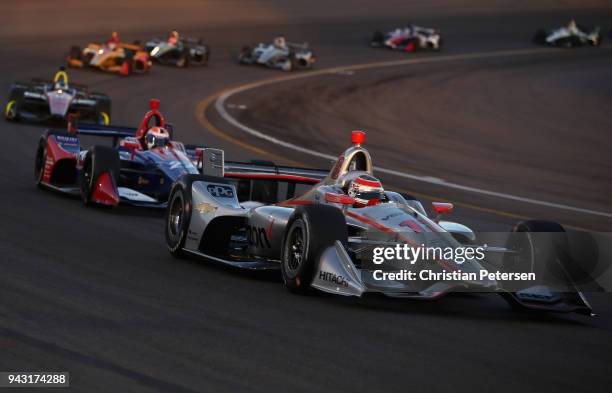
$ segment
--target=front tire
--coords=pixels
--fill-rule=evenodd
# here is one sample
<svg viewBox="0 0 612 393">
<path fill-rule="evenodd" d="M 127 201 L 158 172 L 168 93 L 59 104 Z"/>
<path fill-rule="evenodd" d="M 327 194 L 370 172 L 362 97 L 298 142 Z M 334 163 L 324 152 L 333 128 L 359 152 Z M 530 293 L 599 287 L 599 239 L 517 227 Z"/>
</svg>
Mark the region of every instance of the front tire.
<svg viewBox="0 0 612 393">
<path fill-rule="evenodd" d="M 5 108 L 5 119 L 8 121 L 19 121 L 19 107 L 23 97 L 24 91 L 22 88 L 13 88 L 10 93 L 8 102 Z"/>
<path fill-rule="evenodd" d="M 37 187 L 42 187 L 42 181 L 44 173 L 44 168 L 46 163 L 47 157 L 47 141 L 46 136 L 41 136 L 38 145 L 35 157 L 34 176 Z"/>
<path fill-rule="evenodd" d="M 306 293 L 309 289 L 317 269 L 320 257 L 324 250 L 333 245 L 337 240 L 346 246 L 348 242 L 348 234 L 346 222 L 342 211 L 335 207 L 319 204 L 301 206 L 297 208 L 289 221 L 281 251 L 281 271 L 285 287 L 291 292 L 301 294 Z"/>
<path fill-rule="evenodd" d="M 379 47 L 383 46 L 384 42 L 384 34 L 380 31 L 376 30 L 373 34 L 370 44 L 371 47 Z"/>
<path fill-rule="evenodd" d="M 242 47 L 240 52 L 238 56 L 238 60 L 239 64 L 246 65 L 253 64 L 253 60 L 252 53 L 253 49 L 249 46 L 246 46 Z"/>
<path fill-rule="evenodd" d="M 559 223 L 541 220 L 530 220 L 520 222 L 512 228 L 512 232 L 526 234 L 520 237 L 516 236 L 511 237 L 506 247 L 510 249 L 519 250 L 518 255 L 514 257 L 510 255 L 504 258 L 503 265 L 504 271 L 509 272 L 527 272 L 534 273 L 539 282 L 542 278 L 550 274 L 559 275 L 557 260 L 559 256 L 568 252 L 569 248 L 569 243 L 564 229 Z M 530 235 L 530 233 L 538 233 L 538 235 Z"/>
</svg>

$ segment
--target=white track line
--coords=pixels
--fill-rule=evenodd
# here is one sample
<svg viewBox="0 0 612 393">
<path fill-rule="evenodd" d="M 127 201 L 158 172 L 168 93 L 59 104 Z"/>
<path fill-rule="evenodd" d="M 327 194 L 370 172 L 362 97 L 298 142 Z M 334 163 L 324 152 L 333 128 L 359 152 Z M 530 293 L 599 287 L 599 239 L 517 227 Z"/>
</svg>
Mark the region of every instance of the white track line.
<svg viewBox="0 0 612 393">
<path fill-rule="evenodd" d="M 337 67 L 313 71 L 307 73 L 278 78 L 274 78 L 252 83 L 228 90 L 219 96 L 215 103 L 215 108 L 226 121 L 239 129 L 251 135 L 277 145 L 309 155 L 331 160 L 336 160 L 337 156 L 327 154 L 290 143 L 276 138 L 241 123 L 229 114 L 225 108 L 225 102 L 233 95 L 267 85 L 288 81 L 344 71 L 350 71 L 383 67 L 464 60 L 473 59 L 481 59 L 508 56 L 522 56 L 534 54 L 559 53 L 550 48 L 511 50 L 468 54 L 418 58 Z M 449 182 L 435 177 L 417 175 L 379 167 L 373 167 L 376 171 L 387 174 L 422 182 L 459 190 L 521 202 L 530 204 L 543 206 L 604 217 L 612 218 L 612 213 L 598 211 L 508 194 Z"/>
</svg>

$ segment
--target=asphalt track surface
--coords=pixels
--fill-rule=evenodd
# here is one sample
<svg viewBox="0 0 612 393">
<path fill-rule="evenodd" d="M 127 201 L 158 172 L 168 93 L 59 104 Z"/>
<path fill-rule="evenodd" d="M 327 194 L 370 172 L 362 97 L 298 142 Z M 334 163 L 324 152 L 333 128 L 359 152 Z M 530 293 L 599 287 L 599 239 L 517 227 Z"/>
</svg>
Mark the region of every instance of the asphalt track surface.
<svg viewBox="0 0 612 393">
<path fill-rule="evenodd" d="M 511 311 L 500 297 L 485 295 L 455 295 L 434 303 L 395 301 L 374 297 L 356 301 L 316 295 L 303 297 L 288 294 L 274 275 L 250 275 L 196 261 L 174 261 L 165 249 L 161 214 L 136 209 L 85 209 L 78 200 L 35 189 L 32 178 L 34 149 L 43 127 L 0 122 L 4 146 L 0 159 L 2 224 L 0 234 L 0 370 L 69 370 L 73 392 L 320 391 L 600 391 L 611 384 L 612 300 L 608 294 L 589 294 L 598 317 L 522 314 Z M 345 147 L 350 129 L 365 128 L 376 165 L 495 191 L 610 213 L 610 121 L 612 49 L 601 48 L 366 69 L 271 84 L 230 97 L 226 104 L 245 105 L 247 109 L 227 108 L 229 114 L 250 127 L 327 154 L 337 154 Z M 113 124 L 136 125 L 152 96 L 161 99 L 163 112 L 175 124 L 177 139 L 224 148 L 229 159 L 263 158 L 322 167 L 328 162 L 252 138 L 223 119 L 212 105 L 218 92 L 253 81 L 286 76 L 276 71 L 237 66 L 230 56 L 245 42 L 263 40 L 281 32 L 291 38 L 308 40 L 318 53 L 318 69 L 402 59 L 407 56 L 364 46 L 373 28 L 396 26 L 411 7 L 381 4 L 373 12 L 368 4 L 356 3 L 342 12 L 321 2 L 302 4 L 181 1 L 165 13 L 156 1 L 148 13 L 125 4 L 122 13 L 99 4 L 90 9 L 78 2 L 60 3 L 50 11 L 44 2 L 12 4 L 2 16 L 0 82 L 7 88 L 13 80 L 52 75 L 69 45 L 105 37 L 104 25 L 123 31 L 126 39 L 147 38 L 175 27 L 206 38 L 214 50 L 209 67 L 180 70 L 156 66 L 148 76 L 126 78 L 86 71 L 71 72 L 71 78 L 113 97 Z M 415 22 L 442 27 L 448 45 L 442 53 L 416 57 L 531 49 L 528 39 L 535 27 L 561 25 L 571 14 L 587 23 L 606 25 L 612 18 L 612 11 L 595 2 L 559 9 L 546 2 L 519 6 L 502 1 L 461 7 L 437 1 L 415 13 Z M 432 198 L 446 198 L 460 202 L 451 218 L 483 230 L 506 230 L 522 216 L 552 218 L 579 227 L 610 230 L 609 218 L 509 201 L 384 175 L 387 184 Z M 102 18 L 85 17 L 93 8 Z M 202 24 L 204 10 L 213 23 Z"/>
</svg>

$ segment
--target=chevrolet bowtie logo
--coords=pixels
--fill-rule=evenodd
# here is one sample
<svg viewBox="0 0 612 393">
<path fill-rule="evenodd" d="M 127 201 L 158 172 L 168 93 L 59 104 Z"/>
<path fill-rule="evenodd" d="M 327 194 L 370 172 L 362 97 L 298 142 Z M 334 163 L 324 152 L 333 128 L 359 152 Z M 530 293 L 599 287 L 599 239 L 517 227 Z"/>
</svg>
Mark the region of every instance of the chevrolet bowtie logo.
<svg viewBox="0 0 612 393">
<path fill-rule="evenodd" d="M 217 206 L 215 206 L 209 203 L 201 203 L 197 205 L 196 204 L 195 209 L 201 213 L 209 213 L 215 211 L 217 208 Z"/>
</svg>

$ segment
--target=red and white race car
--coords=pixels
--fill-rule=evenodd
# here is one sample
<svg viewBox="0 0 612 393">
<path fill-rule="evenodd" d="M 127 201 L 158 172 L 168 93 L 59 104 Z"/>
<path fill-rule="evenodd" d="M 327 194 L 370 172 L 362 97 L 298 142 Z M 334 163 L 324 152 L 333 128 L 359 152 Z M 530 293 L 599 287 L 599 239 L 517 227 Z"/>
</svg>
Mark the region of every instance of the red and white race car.
<svg viewBox="0 0 612 393">
<path fill-rule="evenodd" d="M 441 49 L 442 43 L 442 39 L 439 33 L 436 29 L 422 27 L 414 25 L 408 25 L 408 26 L 392 30 L 385 33 L 381 31 L 375 31 L 371 40 L 370 46 L 375 47 L 382 47 L 409 52 L 421 50 L 432 50 L 437 51 Z"/>
</svg>

